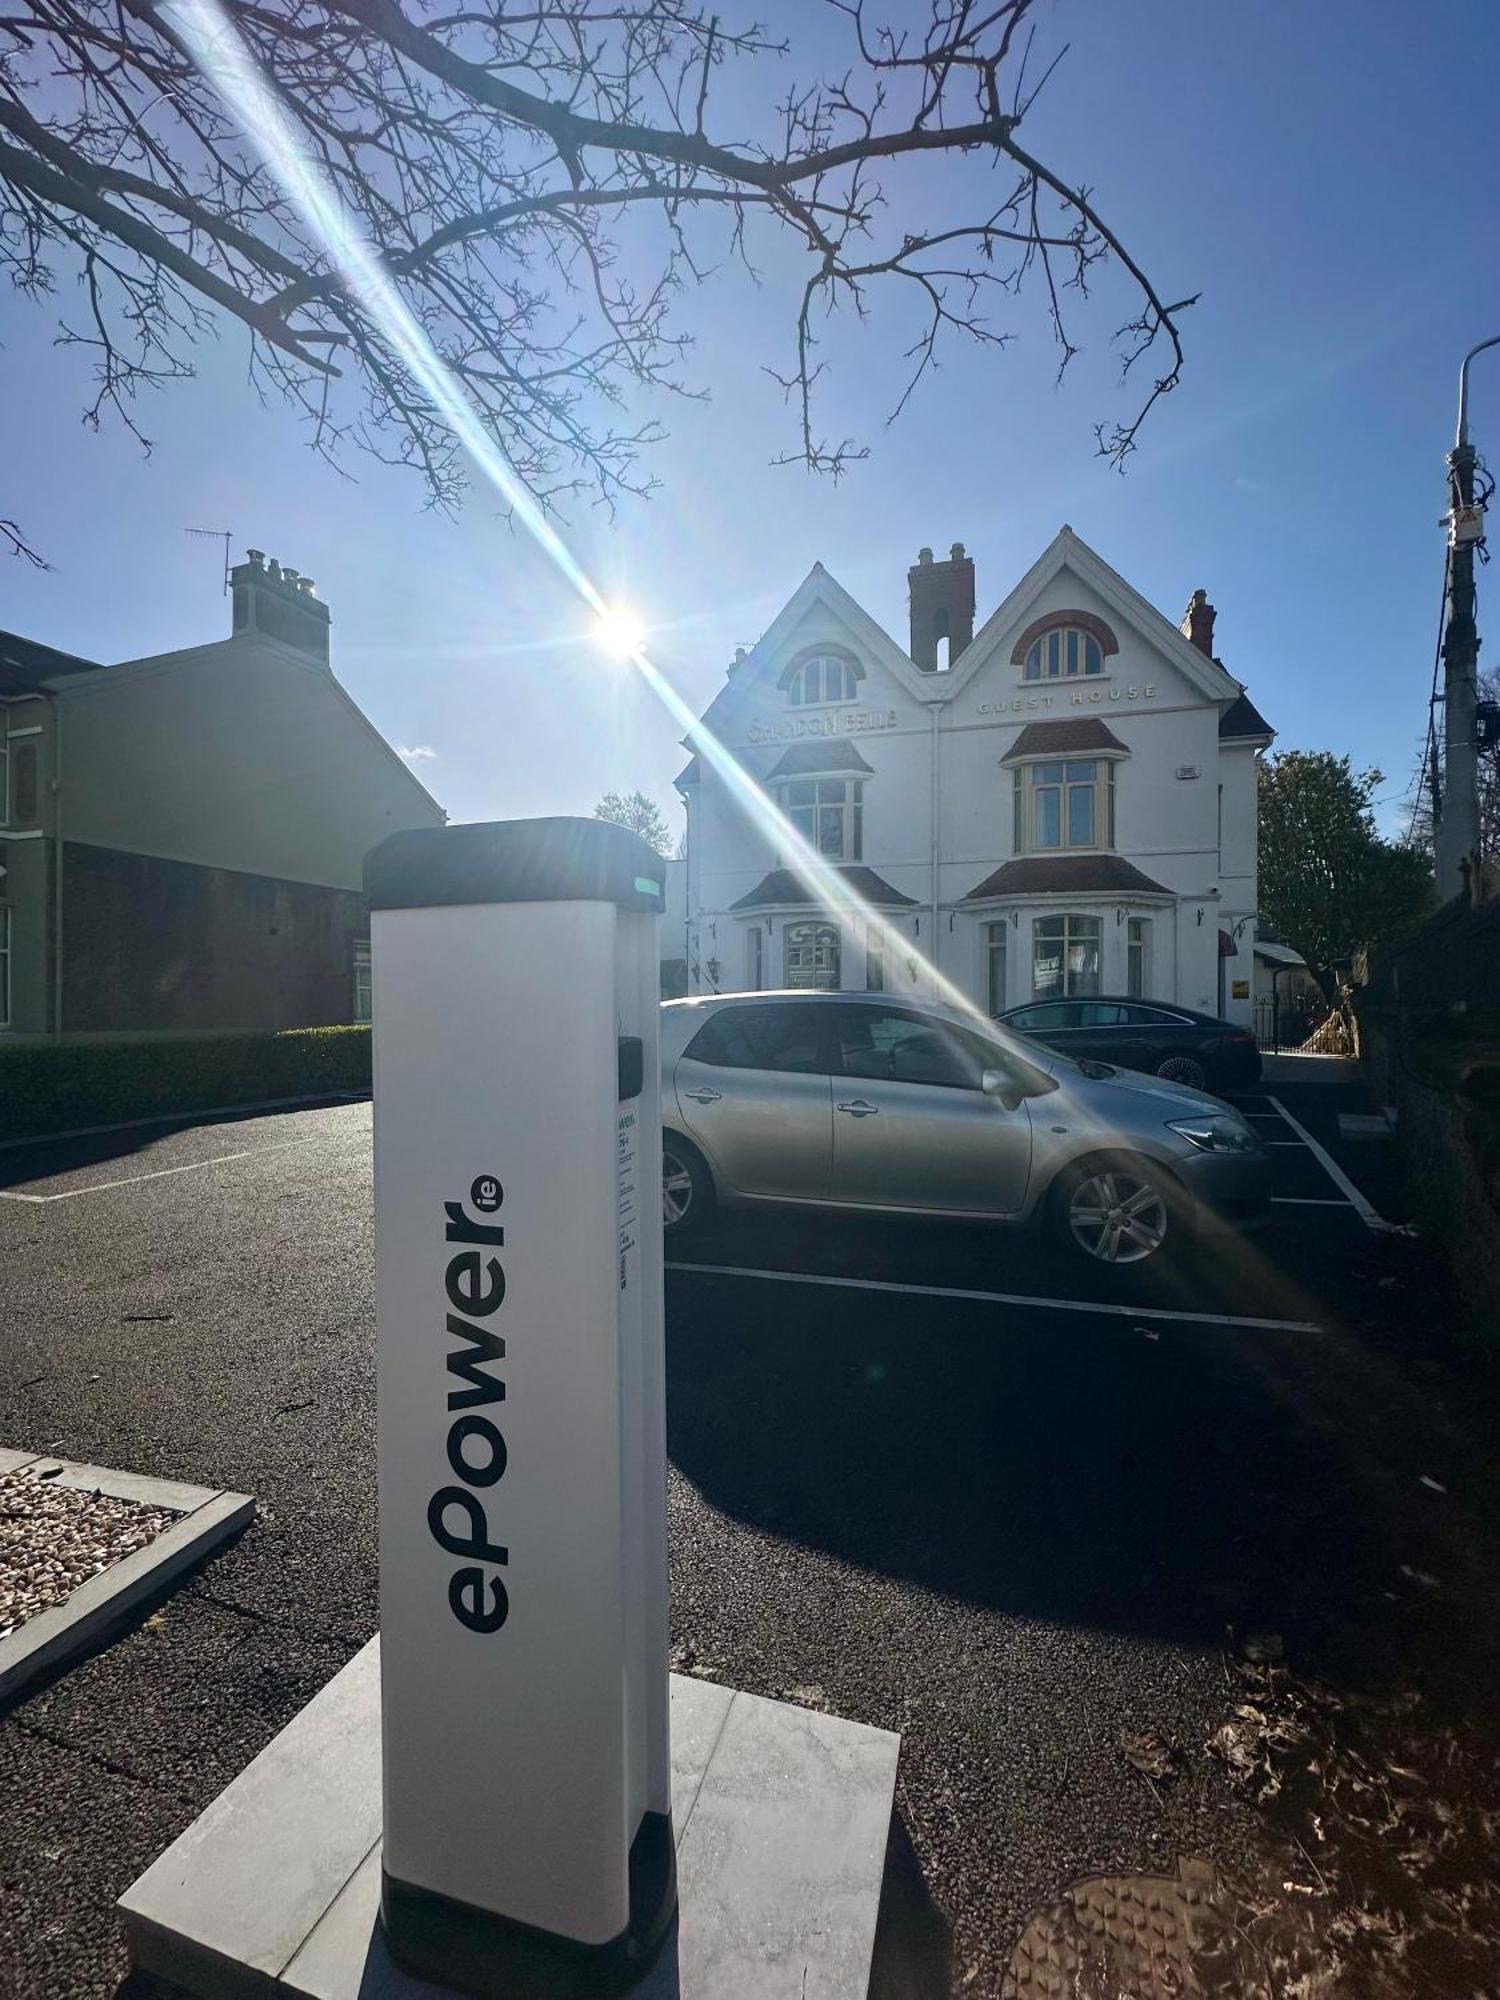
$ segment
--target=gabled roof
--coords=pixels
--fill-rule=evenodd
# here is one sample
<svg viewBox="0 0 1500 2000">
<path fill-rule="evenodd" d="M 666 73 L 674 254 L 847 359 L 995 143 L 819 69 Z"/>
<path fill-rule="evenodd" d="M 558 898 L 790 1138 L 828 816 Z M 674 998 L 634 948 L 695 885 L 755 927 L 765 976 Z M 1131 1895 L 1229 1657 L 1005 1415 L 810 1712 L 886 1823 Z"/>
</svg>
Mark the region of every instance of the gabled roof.
<svg viewBox="0 0 1500 2000">
<path fill-rule="evenodd" d="M 100 670 L 102 663 L 65 653 L 14 633 L 0 631 L 0 696 L 18 696 L 40 691 L 48 681 L 61 676 Z"/>
<path fill-rule="evenodd" d="M 1043 553 L 982 626 L 949 675 L 941 677 L 951 685 L 944 691 L 956 693 L 993 657 L 1000 642 L 1026 614 L 1030 605 L 1057 574 L 1065 570 L 1088 586 L 1117 619 L 1133 628 L 1145 642 L 1169 659 L 1187 681 L 1210 699 L 1230 701 L 1242 690 L 1222 666 L 1201 652 L 1165 617 L 1065 524 Z"/>
<path fill-rule="evenodd" d="M 739 708 L 777 685 L 782 667 L 777 658 L 812 608 L 821 605 L 845 628 L 851 643 L 888 672 L 918 702 L 944 699 L 955 674 L 930 675 L 920 671 L 900 646 L 823 566 L 817 561 L 704 713 L 702 721 L 724 734 Z M 775 676 L 766 671 L 775 664 Z"/>
<path fill-rule="evenodd" d="M 767 781 L 783 777 L 815 773 L 832 773 L 848 771 L 873 775 L 873 768 L 853 744 L 845 740 L 816 740 L 789 747 L 767 775 Z"/>
<path fill-rule="evenodd" d="M 1239 740 L 1254 739 L 1270 743 L 1276 734 L 1247 695 L 1242 690 L 1219 719 L 1218 733 L 1221 740 Z"/>
<path fill-rule="evenodd" d="M 792 869 L 780 868 L 770 872 L 754 889 L 731 906 L 734 911 L 791 905 L 815 905 L 819 900 L 810 887 Z M 854 894 L 875 907 L 911 907 L 915 900 L 894 888 L 869 867 L 860 865 L 840 865 L 833 871 Z"/>
<path fill-rule="evenodd" d="M 1097 717 L 1048 719 L 1027 724 L 1000 762 L 1048 754 L 1069 755 L 1075 752 L 1098 750 L 1126 752 L 1127 746 Z"/>
<path fill-rule="evenodd" d="M 1006 862 L 971 890 L 963 900 L 975 901 L 1023 895 L 1107 893 L 1171 898 L 1173 892 L 1148 877 L 1120 856 L 1109 854 L 1082 854 L 1061 856 L 1029 856 Z"/>
</svg>

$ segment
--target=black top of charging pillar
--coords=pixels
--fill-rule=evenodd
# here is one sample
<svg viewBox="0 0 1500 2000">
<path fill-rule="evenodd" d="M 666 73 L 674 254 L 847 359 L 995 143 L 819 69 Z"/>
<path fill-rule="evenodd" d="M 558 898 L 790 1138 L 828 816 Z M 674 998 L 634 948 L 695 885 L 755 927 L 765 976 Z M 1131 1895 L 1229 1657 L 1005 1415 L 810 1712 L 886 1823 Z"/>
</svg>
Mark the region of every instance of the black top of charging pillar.
<svg viewBox="0 0 1500 2000">
<path fill-rule="evenodd" d="M 662 910 L 664 902 L 665 862 L 643 839 L 622 826 L 596 819 L 558 817 L 408 830 L 390 836 L 367 855 L 364 867 L 365 891 L 373 910 L 533 901 L 609 901 L 626 910 Z"/>
</svg>

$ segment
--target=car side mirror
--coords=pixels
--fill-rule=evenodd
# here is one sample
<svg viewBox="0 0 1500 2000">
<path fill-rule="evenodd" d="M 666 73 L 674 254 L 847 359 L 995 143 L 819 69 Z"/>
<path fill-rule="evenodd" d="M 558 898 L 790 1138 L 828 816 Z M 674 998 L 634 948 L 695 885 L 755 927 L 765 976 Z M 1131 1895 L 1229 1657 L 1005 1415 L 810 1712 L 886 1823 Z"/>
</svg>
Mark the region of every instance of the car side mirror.
<svg viewBox="0 0 1500 2000">
<path fill-rule="evenodd" d="M 982 1072 L 981 1087 L 984 1093 L 997 1098 L 1007 1111 L 1013 1111 L 1018 1108 L 1023 1100 L 1023 1093 L 1017 1089 L 1012 1078 L 1002 1069 L 987 1069 Z"/>
</svg>

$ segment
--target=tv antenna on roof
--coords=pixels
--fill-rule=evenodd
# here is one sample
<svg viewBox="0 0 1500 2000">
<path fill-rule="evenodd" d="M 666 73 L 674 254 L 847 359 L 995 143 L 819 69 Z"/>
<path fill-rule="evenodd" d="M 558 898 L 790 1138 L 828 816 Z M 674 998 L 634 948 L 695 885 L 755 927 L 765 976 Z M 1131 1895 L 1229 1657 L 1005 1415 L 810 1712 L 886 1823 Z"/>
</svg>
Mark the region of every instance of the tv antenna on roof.
<svg viewBox="0 0 1500 2000">
<path fill-rule="evenodd" d="M 225 595 L 229 594 L 231 573 L 230 550 L 232 531 L 209 530 L 195 527 L 187 527 L 184 532 L 192 536 L 212 539 L 222 541 L 224 546 L 223 591 Z"/>
</svg>

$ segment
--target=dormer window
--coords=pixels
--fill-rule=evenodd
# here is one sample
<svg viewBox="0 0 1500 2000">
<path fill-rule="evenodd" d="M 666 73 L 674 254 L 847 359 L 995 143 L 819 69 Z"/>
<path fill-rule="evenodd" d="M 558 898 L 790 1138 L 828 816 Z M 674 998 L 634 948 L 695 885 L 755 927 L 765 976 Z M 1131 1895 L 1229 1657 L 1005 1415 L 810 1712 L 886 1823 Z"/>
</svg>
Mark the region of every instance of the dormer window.
<svg viewBox="0 0 1500 2000">
<path fill-rule="evenodd" d="M 1023 677 L 1027 681 L 1097 675 L 1104 671 L 1103 654 L 1098 639 L 1092 634 L 1070 624 L 1055 627 L 1033 641 L 1025 655 Z"/>
<path fill-rule="evenodd" d="M 861 671 L 852 660 L 838 654 L 817 654 L 795 663 L 781 679 L 791 706 L 822 705 L 850 701 L 856 698 Z"/>
</svg>

